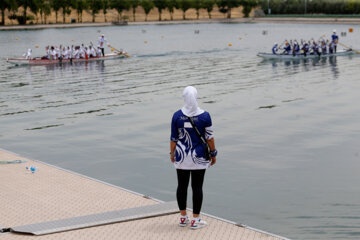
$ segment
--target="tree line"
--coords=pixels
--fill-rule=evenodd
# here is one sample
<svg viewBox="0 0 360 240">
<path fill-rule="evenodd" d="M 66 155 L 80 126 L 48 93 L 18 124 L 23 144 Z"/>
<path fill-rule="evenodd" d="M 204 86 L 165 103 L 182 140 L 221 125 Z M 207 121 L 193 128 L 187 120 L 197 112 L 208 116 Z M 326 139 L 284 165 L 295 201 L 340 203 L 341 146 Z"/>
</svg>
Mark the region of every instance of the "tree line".
<svg viewBox="0 0 360 240">
<path fill-rule="evenodd" d="M 338 14 L 336 15 L 345 14 L 360 14 L 360 0 L 259 0 L 258 2 L 264 12 L 268 14 L 268 8 L 272 9 L 271 10 L 271 14 Z"/>
<path fill-rule="evenodd" d="M 0 0 L 1 17 L 1 25 L 5 25 L 5 9 L 10 12 L 9 18 L 17 20 L 21 24 L 26 24 L 26 20 L 32 20 L 34 16 L 28 16 L 28 10 L 36 16 L 40 14 L 41 23 L 47 23 L 47 17 L 53 12 L 55 12 L 56 24 L 58 21 L 58 13 L 62 12 L 62 22 L 65 23 L 67 16 L 69 16 L 72 11 L 76 11 L 77 15 L 77 22 L 82 22 L 82 16 L 84 11 L 89 11 L 92 16 L 92 21 L 95 22 L 95 16 L 101 12 L 104 14 L 104 21 L 107 22 L 106 15 L 109 9 L 115 9 L 118 14 L 118 21 L 124 17 L 122 15 L 125 10 L 132 10 L 133 14 L 133 19 L 135 22 L 135 13 L 138 6 L 142 7 L 145 13 L 145 20 L 152 9 L 157 8 L 159 15 L 159 21 L 161 21 L 161 15 L 163 10 L 168 10 L 170 14 L 171 20 L 173 20 L 173 14 L 175 9 L 180 9 L 183 13 L 183 19 L 186 19 L 186 11 L 194 8 L 198 19 L 200 9 L 205 9 L 207 12 L 210 19 L 214 6 L 218 6 L 219 11 L 227 15 L 227 18 L 231 18 L 231 9 L 242 6 L 244 16 L 248 17 L 253 7 L 257 6 L 258 2 L 257 0 Z M 18 12 L 20 7 L 22 8 L 22 12 Z"/>
</svg>

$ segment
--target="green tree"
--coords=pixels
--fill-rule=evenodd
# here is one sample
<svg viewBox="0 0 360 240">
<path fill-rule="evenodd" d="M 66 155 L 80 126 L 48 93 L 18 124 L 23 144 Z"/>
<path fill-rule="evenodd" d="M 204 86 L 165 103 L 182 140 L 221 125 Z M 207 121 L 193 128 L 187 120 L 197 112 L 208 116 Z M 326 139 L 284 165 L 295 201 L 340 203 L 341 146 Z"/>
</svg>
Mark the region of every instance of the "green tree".
<svg viewBox="0 0 360 240">
<path fill-rule="evenodd" d="M 63 23 L 65 23 L 66 17 L 66 15 L 70 15 L 71 11 L 72 6 L 73 8 L 72 1 L 70 0 L 63 0 L 61 1 L 61 5 L 63 16 Z"/>
<path fill-rule="evenodd" d="M 178 4 L 177 8 L 181 9 L 183 12 L 183 20 L 186 20 L 186 11 L 192 7 L 192 2 L 193 4 L 192 0 L 178 0 Z"/>
<path fill-rule="evenodd" d="M 75 3 L 74 7 L 76 10 L 78 18 L 78 22 L 82 22 L 82 19 L 83 11 L 87 9 L 88 8 L 87 1 L 85 0 L 76 0 Z"/>
<path fill-rule="evenodd" d="M 151 0 L 141 0 L 140 3 L 140 4 L 144 10 L 145 14 L 145 21 L 147 21 L 147 17 L 149 13 L 154 7 L 154 2 Z"/>
<path fill-rule="evenodd" d="M 220 12 L 225 13 L 227 14 L 227 18 L 231 19 L 231 12 L 232 8 L 235 8 L 240 6 L 240 0 L 217 0 L 217 5 L 220 11 Z"/>
<path fill-rule="evenodd" d="M 203 9 L 202 0 L 193 0 L 192 6 L 196 11 L 197 19 L 199 19 L 199 12 L 202 7 Z"/>
<path fill-rule="evenodd" d="M 1 17 L 1 21 L 0 25 L 5 25 L 5 10 L 7 9 L 8 11 L 13 10 L 15 10 L 17 8 L 17 4 L 15 0 L 2 0 L 0 1 Z"/>
<path fill-rule="evenodd" d="M 49 1 L 47 1 L 49 0 L 45 1 L 41 7 L 41 11 L 43 12 L 44 18 L 44 22 L 46 25 L 47 21 L 47 17 L 51 14 L 51 7 Z"/>
<path fill-rule="evenodd" d="M 208 13 L 209 19 L 211 19 L 211 13 L 213 9 L 215 2 L 215 0 L 202 0 L 202 4 L 203 8 L 205 8 L 206 9 Z"/>
<path fill-rule="evenodd" d="M 136 21 L 135 17 L 136 11 L 136 9 L 139 5 L 140 4 L 140 0 L 132 0 L 131 2 L 131 6 L 133 15 L 133 19 L 134 23 Z"/>
<path fill-rule="evenodd" d="M 253 7 L 257 6 L 257 1 L 253 0 L 240 0 L 240 4 L 243 8 L 242 9 L 242 13 L 243 13 L 245 18 L 248 18 L 251 11 Z"/>
<path fill-rule="evenodd" d="M 162 10 L 166 9 L 167 5 L 167 1 L 165 0 L 153 0 L 155 6 L 158 10 L 159 14 L 159 21 L 161 21 L 161 16 Z"/>
<path fill-rule="evenodd" d="M 38 0 L 39 6 L 39 10 L 41 22 L 43 25 L 44 21 L 46 24 L 46 20 L 47 16 L 49 16 L 51 12 L 51 8 L 50 5 L 49 0 Z"/>
<path fill-rule="evenodd" d="M 115 9 L 118 13 L 118 20 L 119 22 L 122 17 L 122 12 L 125 10 L 129 10 L 131 6 L 131 2 L 128 0 L 111 0 L 110 4 L 111 8 Z"/>
<path fill-rule="evenodd" d="M 100 0 L 88 0 L 89 8 L 91 10 L 92 18 L 92 22 L 95 22 L 96 13 L 97 15 L 99 12 L 102 8 L 102 1 Z"/>
<path fill-rule="evenodd" d="M 32 13 L 33 12 L 36 15 L 39 10 L 39 2 L 36 0 L 17 0 L 17 4 L 18 6 L 22 6 L 24 10 L 22 20 L 21 20 L 18 18 L 19 23 L 22 24 L 26 24 L 27 17 L 27 13 L 28 7 Z"/>
<path fill-rule="evenodd" d="M 61 8 L 62 2 L 62 0 L 50 0 L 50 4 L 51 8 L 55 11 L 56 23 L 58 22 L 58 13 Z"/>
<path fill-rule="evenodd" d="M 109 0 L 102 0 L 102 8 L 104 16 L 104 21 L 107 22 L 106 13 L 107 15 L 107 9 L 111 8 L 110 7 L 110 3 Z"/>
<path fill-rule="evenodd" d="M 173 20 L 173 17 L 174 9 L 177 8 L 177 1 L 175 0 L 168 0 L 166 1 L 168 12 L 169 10 L 171 20 Z"/>
</svg>

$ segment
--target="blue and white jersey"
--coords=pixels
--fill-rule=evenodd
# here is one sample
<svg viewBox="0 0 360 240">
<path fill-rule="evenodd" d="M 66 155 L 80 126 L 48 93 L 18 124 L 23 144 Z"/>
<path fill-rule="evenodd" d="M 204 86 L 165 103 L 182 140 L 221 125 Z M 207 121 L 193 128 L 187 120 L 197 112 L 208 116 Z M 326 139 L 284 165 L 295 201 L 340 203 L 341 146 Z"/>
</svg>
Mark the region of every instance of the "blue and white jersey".
<svg viewBox="0 0 360 240">
<path fill-rule="evenodd" d="M 334 34 L 330 37 L 332 38 L 332 42 L 334 42 L 336 44 L 339 39 L 338 35 Z"/>
<path fill-rule="evenodd" d="M 291 50 L 291 46 L 289 45 L 288 45 L 284 47 L 284 51 L 285 50 L 287 54 L 290 54 Z"/>
<path fill-rule="evenodd" d="M 276 44 L 275 44 L 272 49 L 272 53 L 275 54 L 277 53 L 278 47 L 277 49 L 278 45 Z"/>
<path fill-rule="evenodd" d="M 191 124 L 187 116 L 183 114 L 182 110 L 178 110 L 173 116 L 171 126 L 171 136 L 170 140 L 177 143 L 176 145 L 175 158 L 175 162 L 174 164 L 177 169 L 185 169 L 189 170 L 198 169 L 205 169 L 209 167 L 210 161 L 205 159 L 205 151 L 201 140 L 196 133 Z M 195 125 L 198 129 L 200 133 L 206 140 L 210 140 L 213 136 L 212 123 L 211 118 L 209 113 L 205 111 L 201 114 L 197 116 L 192 117 Z"/>
<path fill-rule="evenodd" d="M 294 46 L 294 50 L 297 55 L 301 54 L 300 53 L 300 47 L 298 43 L 295 43 Z"/>
</svg>

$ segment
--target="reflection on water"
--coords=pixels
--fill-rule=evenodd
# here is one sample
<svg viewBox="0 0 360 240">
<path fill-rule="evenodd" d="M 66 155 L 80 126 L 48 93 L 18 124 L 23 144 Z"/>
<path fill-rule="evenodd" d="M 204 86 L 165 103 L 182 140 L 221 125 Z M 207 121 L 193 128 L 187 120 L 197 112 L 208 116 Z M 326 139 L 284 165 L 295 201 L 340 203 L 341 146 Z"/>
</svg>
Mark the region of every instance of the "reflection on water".
<svg viewBox="0 0 360 240">
<path fill-rule="evenodd" d="M 97 60 L 99 61 L 81 62 L 61 63 L 57 64 L 53 64 L 45 65 L 47 71 L 62 70 L 68 70 L 79 71 L 77 70 L 86 71 L 91 71 L 96 69 L 97 70 L 100 72 L 104 72 L 105 65 L 104 60 Z M 27 66 L 30 68 L 33 66 Z"/>
<path fill-rule="evenodd" d="M 63 70 L 67 70 L 72 69 L 70 70 L 77 70 L 86 71 L 96 69 L 100 71 L 100 72 L 104 72 L 105 65 L 105 61 L 103 60 L 96 60 L 98 61 L 82 62 L 69 62 L 61 63 L 38 65 L 14 65 L 7 67 L 8 70 L 22 68 L 26 68 L 24 69 L 30 70 L 33 68 L 45 67 L 46 71 Z M 30 73 L 32 72 L 30 71 L 26 71 Z"/>
<path fill-rule="evenodd" d="M 332 32 L 332 27 L 327 25 L 261 24 L 196 24 L 199 34 L 194 35 L 194 24 L 177 25 L 110 27 L 101 29 L 110 40 L 128 51 L 134 57 L 125 59 L 40 66 L 10 67 L 4 61 L 0 61 L 0 146 L 35 159 L 41 160 L 167 201 L 174 200 L 176 185 L 175 173 L 168 159 L 169 132 L 171 115 L 183 105 L 181 94 L 185 85 L 194 85 L 199 90 L 199 105 L 212 114 L 219 157 L 217 165 L 207 171 L 203 211 L 295 239 L 355 239 L 360 224 L 358 202 L 360 195 L 356 182 L 360 181 L 359 167 L 360 113 L 358 88 L 360 84 L 358 80 L 360 57 L 336 57 L 290 61 L 265 61 L 255 55 L 270 48 L 269 44 L 280 38 L 299 37 L 290 35 L 295 25 L 302 38 L 310 38 L 317 35 L 320 29 Z M 47 45 L 51 42 L 69 43 L 73 39 L 79 43 L 98 35 L 97 28 L 80 29 L 50 29 L 38 31 L 12 32 L 20 37 L 17 42 L 11 41 L 9 33 L 0 32 L 1 51 L 5 57 L 16 57 L 31 44 Z M 356 43 L 360 32 L 355 32 L 344 41 Z M 265 36 L 261 34 L 265 28 L 270 33 Z M 346 28 L 340 24 L 337 28 Z"/>
<path fill-rule="evenodd" d="M 289 71 L 289 75 L 304 71 L 311 71 L 313 66 L 330 67 L 332 73 L 334 78 L 338 78 L 340 73 L 339 71 L 340 71 L 337 65 L 337 56 L 329 56 L 331 57 L 300 59 L 282 59 L 284 60 L 278 59 L 264 59 L 258 64 L 261 65 L 271 63 L 272 67 L 274 68 L 273 71 L 277 71 L 276 70 L 275 68 L 280 67 L 286 67 Z M 348 58 L 350 61 L 352 58 L 352 56 L 343 56 L 340 58 Z"/>
</svg>

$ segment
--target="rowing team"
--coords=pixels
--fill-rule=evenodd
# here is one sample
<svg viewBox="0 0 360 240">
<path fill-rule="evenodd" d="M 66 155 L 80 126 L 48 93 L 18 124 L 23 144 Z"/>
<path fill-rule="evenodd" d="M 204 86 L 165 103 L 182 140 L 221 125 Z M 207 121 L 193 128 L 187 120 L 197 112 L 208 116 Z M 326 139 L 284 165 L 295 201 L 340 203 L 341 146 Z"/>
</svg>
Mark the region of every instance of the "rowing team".
<svg viewBox="0 0 360 240">
<path fill-rule="evenodd" d="M 44 59 L 54 60 L 59 59 L 72 59 L 70 58 L 76 59 L 85 58 L 85 59 L 89 58 L 96 57 L 104 56 L 104 51 L 99 47 L 96 48 L 92 46 L 91 45 L 87 47 L 82 44 L 81 46 L 61 47 L 63 46 L 58 47 L 50 46 L 52 47 L 46 46 L 45 51 L 46 55 L 41 58 Z"/>
<path fill-rule="evenodd" d="M 96 48 L 91 44 L 91 45 L 87 47 L 82 44 L 80 45 L 82 46 L 76 46 L 72 45 L 71 47 L 63 47 L 61 44 L 59 47 L 55 46 L 47 46 L 45 49 L 45 55 L 41 59 L 55 60 L 60 59 L 58 60 L 67 59 L 78 59 L 82 58 L 86 59 L 91 58 L 105 56 L 105 53 L 104 48 L 106 44 L 109 48 L 110 46 L 106 39 L 105 40 L 104 34 L 102 34 L 98 41 L 98 47 Z M 32 50 L 28 49 L 27 53 L 24 54 L 25 58 L 27 59 L 31 59 Z"/>
<path fill-rule="evenodd" d="M 295 55 L 299 55 L 303 54 L 305 56 L 308 54 L 312 55 L 316 55 L 327 54 L 327 53 L 331 54 L 336 53 L 337 49 L 337 45 L 339 38 L 336 34 L 336 30 L 333 31 L 332 39 L 331 41 L 320 38 L 320 40 L 316 41 L 313 39 L 310 41 L 301 40 L 299 44 L 297 40 L 292 41 L 291 39 L 289 43 L 289 41 L 285 40 L 285 42 L 279 46 L 276 42 L 272 49 L 272 54 L 277 54 L 278 50 L 282 49 L 284 51 L 280 54 L 290 55 L 291 54 L 295 56 Z M 285 44 L 284 48 L 282 45 Z"/>
</svg>

